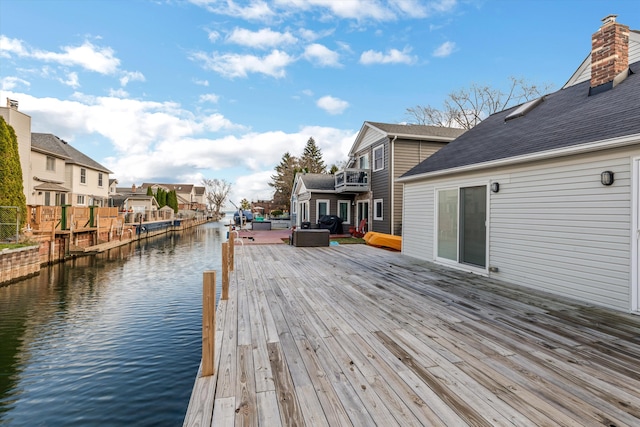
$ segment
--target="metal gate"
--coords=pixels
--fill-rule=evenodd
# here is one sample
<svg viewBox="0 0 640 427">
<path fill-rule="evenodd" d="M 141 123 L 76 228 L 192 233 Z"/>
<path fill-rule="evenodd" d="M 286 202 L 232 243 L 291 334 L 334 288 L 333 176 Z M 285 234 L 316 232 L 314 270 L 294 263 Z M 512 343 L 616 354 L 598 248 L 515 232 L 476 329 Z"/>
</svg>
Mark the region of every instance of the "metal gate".
<svg viewBox="0 0 640 427">
<path fill-rule="evenodd" d="M 0 206 L 0 242 L 18 242 L 19 238 L 20 211 L 18 207 L 12 206 Z"/>
</svg>

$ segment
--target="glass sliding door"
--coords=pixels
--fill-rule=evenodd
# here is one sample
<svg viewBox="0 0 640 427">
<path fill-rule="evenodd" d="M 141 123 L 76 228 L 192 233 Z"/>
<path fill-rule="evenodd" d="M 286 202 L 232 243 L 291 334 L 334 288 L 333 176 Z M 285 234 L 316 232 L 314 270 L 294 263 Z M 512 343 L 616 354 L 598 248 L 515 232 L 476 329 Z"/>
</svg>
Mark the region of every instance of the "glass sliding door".
<svg viewBox="0 0 640 427">
<path fill-rule="evenodd" d="M 478 266 L 485 267 L 486 261 L 486 186 L 479 186 L 477 187 L 460 188 L 460 262 Z"/>
<path fill-rule="evenodd" d="M 442 190 L 437 191 L 437 238 L 436 257 L 442 258 L 456 262 L 482 267 L 486 267 L 486 186 L 476 186 Z"/>
<path fill-rule="evenodd" d="M 437 254 L 438 257 L 456 261 L 458 260 L 457 253 L 458 227 L 458 189 L 442 190 L 438 192 L 438 231 Z"/>
</svg>

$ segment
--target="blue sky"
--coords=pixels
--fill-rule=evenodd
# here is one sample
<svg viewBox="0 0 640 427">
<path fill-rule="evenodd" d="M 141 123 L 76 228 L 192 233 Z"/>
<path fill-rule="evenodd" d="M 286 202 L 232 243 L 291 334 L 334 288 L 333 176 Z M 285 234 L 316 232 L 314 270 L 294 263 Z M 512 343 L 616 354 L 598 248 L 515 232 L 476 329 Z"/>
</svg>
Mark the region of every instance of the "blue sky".
<svg viewBox="0 0 640 427">
<path fill-rule="evenodd" d="M 440 106 L 448 93 L 476 83 L 505 88 L 511 76 L 559 89 L 590 52 L 590 38 L 606 15 L 617 14 L 619 22 L 640 30 L 640 7 L 636 0 L 253 0 L 0 0 L 0 100 L 4 106 L 6 97 L 19 101 L 19 109 L 32 117 L 32 131 L 55 134 L 113 171 L 121 186 L 151 182 L 200 184 L 202 177 L 225 179 L 234 185 L 230 200 L 270 198 L 272 193 L 268 183 L 284 152 L 300 155 L 309 137 L 314 137 L 328 165 L 345 160 L 363 121 L 406 122 L 405 108 L 420 105 Z"/>
</svg>

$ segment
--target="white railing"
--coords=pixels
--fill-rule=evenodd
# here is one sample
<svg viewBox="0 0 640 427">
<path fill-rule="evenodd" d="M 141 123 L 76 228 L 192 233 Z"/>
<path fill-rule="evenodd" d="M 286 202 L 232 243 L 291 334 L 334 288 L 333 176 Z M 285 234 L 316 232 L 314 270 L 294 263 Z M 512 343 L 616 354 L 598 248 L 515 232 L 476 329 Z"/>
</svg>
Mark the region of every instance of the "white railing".
<svg viewBox="0 0 640 427">
<path fill-rule="evenodd" d="M 368 191 L 369 187 L 369 169 L 345 169 L 335 173 L 335 191 Z"/>
</svg>

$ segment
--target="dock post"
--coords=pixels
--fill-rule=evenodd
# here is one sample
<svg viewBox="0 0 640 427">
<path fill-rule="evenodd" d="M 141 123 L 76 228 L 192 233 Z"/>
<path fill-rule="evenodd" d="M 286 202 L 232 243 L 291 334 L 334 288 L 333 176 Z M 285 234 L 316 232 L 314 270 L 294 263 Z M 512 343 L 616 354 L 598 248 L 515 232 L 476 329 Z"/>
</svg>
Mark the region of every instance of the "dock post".
<svg viewBox="0 0 640 427">
<path fill-rule="evenodd" d="M 222 285 L 221 300 L 228 300 L 229 284 L 229 256 L 228 243 L 223 241 L 222 246 Z"/>
<path fill-rule="evenodd" d="M 230 226 L 229 237 L 228 242 L 229 240 L 229 271 L 234 271 L 234 264 L 235 242 L 234 231 L 232 226 Z"/>
<path fill-rule="evenodd" d="M 214 364 L 215 356 L 215 328 L 216 296 L 215 292 L 216 282 L 216 271 L 205 271 L 203 274 L 203 308 L 202 331 L 202 376 L 212 376 L 215 372 L 215 368 Z"/>
</svg>

